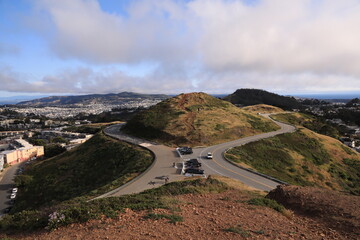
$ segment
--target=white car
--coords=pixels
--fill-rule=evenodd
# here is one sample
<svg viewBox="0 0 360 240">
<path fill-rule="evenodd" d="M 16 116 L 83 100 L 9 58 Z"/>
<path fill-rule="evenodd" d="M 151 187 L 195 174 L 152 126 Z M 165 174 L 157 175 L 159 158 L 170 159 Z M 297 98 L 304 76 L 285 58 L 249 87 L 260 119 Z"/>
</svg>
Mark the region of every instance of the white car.
<svg viewBox="0 0 360 240">
<path fill-rule="evenodd" d="M 16 197 L 16 193 L 12 193 L 10 196 L 10 199 L 15 199 Z"/>
<path fill-rule="evenodd" d="M 13 188 L 12 191 L 12 193 L 17 193 L 18 192 L 18 188 Z"/>
<path fill-rule="evenodd" d="M 207 159 L 213 159 L 213 156 L 211 152 L 210 151 L 207 155 Z"/>
</svg>

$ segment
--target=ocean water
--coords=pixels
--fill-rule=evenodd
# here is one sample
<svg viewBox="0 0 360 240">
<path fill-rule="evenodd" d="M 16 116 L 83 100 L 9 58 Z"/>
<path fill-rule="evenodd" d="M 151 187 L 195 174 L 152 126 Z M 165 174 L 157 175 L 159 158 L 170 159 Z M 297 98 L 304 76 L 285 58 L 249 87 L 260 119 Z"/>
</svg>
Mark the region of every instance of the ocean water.
<svg viewBox="0 0 360 240">
<path fill-rule="evenodd" d="M 343 94 L 340 93 L 336 94 L 294 94 L 290 96 L 305 98 L 323 99 L 347 99 L 360 98 L 360 93 L 349 93 Z"/>
</svg>

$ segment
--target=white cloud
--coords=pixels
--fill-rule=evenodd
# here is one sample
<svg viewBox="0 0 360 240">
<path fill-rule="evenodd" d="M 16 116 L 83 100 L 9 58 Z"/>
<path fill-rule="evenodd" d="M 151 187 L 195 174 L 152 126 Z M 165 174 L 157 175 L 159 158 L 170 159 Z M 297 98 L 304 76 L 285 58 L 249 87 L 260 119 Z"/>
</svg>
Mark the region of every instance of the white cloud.
<svg viewBox="0 0 360 240">
<path fill-rule="evenodd" d="M 62 59 L 75 59 L 88 63 L 89 68 L 78 69 L 45 77 L 36 83 L 45 91 L 97 92 L 107 92 L 125 90 L 156 92 L 204 91 L 215 92 L 233 91 L 237 88 L 249 87 L 283 91 L 303 90 L 308 91 L 333 90 L 360 90 L 360 69 L 357 65 L 360 61 L 360 4 L 358 0 L 294 0 L 290 1 L 276 0 L 262 0 L 253 5 L 246 5 L 243 1 L 229 0 L 195 0 L 187 2 L 164 0 L 142 0 L 131 2 L 126 16 L 103 11 L 96 0 L 41 0 L 38 4 L 39 8 L 47 13 L 53 23 L 53 32 L 47 36 L 52 50 Z M 138 64 L 145 61 L 157 62 L 158 66 L 153 72 L 142 77 L 133 77 L 116 69 L 97 71 L 91 70 L 91 64 Z"/>
</svg>

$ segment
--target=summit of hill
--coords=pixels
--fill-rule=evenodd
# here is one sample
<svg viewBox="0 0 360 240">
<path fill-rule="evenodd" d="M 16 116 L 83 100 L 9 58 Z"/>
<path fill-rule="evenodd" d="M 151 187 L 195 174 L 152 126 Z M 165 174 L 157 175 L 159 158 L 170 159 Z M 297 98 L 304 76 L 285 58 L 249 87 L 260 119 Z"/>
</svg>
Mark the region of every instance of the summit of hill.
<svg viewBox="0 0 360 240">
<path fill-rule="evenodd" d="M 167 99 L 134 116 L 126 125 L 123 129 L 128 133 L 140 137 L 170 145 L 179 145 L 186 144 L 191 146 L 210 145 L 234 140 L 243 137 L 271 131 L 277 130 L 278 126 L 268 119 L 249 111 L 243 110 L 228 102 L 211 96 L 203 92 L 182 94 L 175 97 Z"/>
<path fill-rule="evenodd" d="M 258 104 L 265 104 L 275 106 L 281 108 L 285 110 L 300 109 L 304 106 L 293 97 L 283 96 L 263 90 L 259 89 L 238 89 L 233 93 L 225 97 L 224 96 L 224 100 L 228 101 L 234 104 L 246 106 Z"/>
</svg>

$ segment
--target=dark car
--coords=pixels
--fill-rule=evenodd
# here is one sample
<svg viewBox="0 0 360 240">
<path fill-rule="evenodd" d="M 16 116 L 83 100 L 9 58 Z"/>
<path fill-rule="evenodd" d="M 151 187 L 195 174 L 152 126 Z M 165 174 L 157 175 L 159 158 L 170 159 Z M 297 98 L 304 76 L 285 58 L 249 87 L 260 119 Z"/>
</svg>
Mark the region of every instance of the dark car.
<svg viewBox="0 0 360 240">
<path fill-rule="evenodd" d="M 177 149 L 179 150 L 179 152 L 183 155 L 188 154 L 192 154 L 193 153 L 192 148 L 188 147 L 181 147 Z"/>
<path fill-rule="evenodd" d="M 200 169 L 190 168 L 188 169 L 187 170 L 186 168 L 185 173 L 194 174 L 204 174 L 204 170 Z"/>
<path fill-rule="evenodd" d="M 5 214 L 9 213 L 11 211 L 12 207 L 8 207 L 4 209 L 3 212 Z"/>
<path fill-rule="evenodd" d="M 185 166 L 190 167 L 201 167 L 201 163 L 196 159 L 191 159 L 185 162 Z"/>
</svg>

